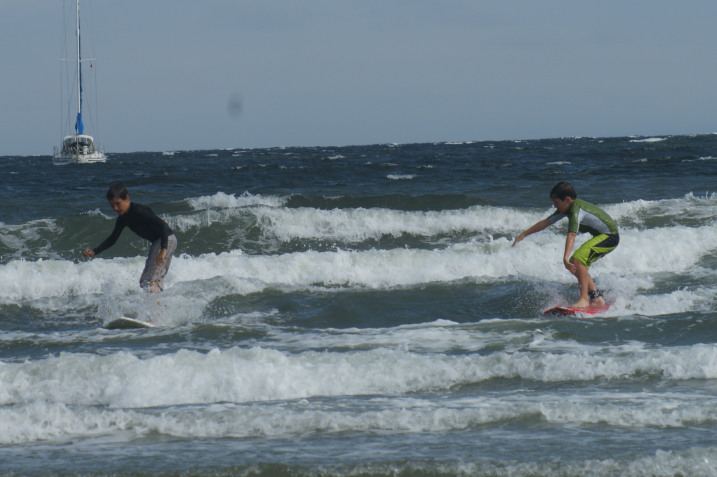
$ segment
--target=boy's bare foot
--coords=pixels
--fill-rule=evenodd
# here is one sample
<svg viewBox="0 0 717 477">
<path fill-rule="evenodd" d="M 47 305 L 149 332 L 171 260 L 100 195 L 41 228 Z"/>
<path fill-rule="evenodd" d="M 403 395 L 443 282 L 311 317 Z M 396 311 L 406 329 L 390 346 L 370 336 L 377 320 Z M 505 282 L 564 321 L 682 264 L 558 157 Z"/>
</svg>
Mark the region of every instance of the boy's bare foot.
<svg viewBox="0 0 717 477">
<path fill-rule="evenodd" d="M 604 306 L 606 303 L 603 297 L 601 296 L 599 296 L 594 299 L 591 300 L 590 303 L 591 306 Z"/>
<path fill-rule="evenodd" d="M 590 306 L 592 304 L 586 299 L 580 299 L 571 306 L 574 308 L 586 308 Z"/>
</svg>

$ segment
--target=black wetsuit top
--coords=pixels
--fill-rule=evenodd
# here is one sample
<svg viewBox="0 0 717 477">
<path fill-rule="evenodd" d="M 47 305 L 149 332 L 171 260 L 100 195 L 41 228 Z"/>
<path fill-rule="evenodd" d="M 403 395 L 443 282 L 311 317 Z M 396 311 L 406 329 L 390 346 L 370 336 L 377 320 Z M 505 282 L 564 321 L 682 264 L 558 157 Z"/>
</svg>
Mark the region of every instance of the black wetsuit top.
<svg viewBox="0 0 717 477">
<path fill-rule="evenodd" d="M 97 247 L 93 250 L 96 255 L 115 244 L 115 243 L 126 225 L 135 233 L 139 236 L 151 242 L 161 238 L 161 248 L 166 249 L 168 242 L 168 237 L 174 233 L 165 221 L 160 218 L 148 207 L 138 203 L 132 202 L 127 212 L 117 218 L 114 229 L 111 235 Z"/>
</svg>

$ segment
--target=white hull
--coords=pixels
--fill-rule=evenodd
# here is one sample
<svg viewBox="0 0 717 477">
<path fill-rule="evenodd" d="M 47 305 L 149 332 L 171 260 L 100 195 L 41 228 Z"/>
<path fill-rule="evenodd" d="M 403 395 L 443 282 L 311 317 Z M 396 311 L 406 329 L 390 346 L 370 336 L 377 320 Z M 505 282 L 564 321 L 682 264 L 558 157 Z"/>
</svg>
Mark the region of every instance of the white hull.
<svg viewBox="0 0 717 477">
<path fill-rule="evenodd" d="M 102 162 L 106 162 L 106 155 L 100 150 L 96 148 L 93 137 L 88 135 L 80 134 L 82 135 L 74 135 L 66 136 L 63 141 L 63 145 L 61 150 L 55 149 L 55 153 L 53 159 L 54 164 L 58 165 L 69 164 L 81 164 Z"/>
<path fill-rule="evenodd" d="M 57 165 L 74 164 L 80 164 L 95 163 L 106 162 L 106 155 L 101 152 L 95 152 L 90 154 L 68 154 L 70 155 L 56 154 L 53 158 L 53 163 Z"/>
</svg>

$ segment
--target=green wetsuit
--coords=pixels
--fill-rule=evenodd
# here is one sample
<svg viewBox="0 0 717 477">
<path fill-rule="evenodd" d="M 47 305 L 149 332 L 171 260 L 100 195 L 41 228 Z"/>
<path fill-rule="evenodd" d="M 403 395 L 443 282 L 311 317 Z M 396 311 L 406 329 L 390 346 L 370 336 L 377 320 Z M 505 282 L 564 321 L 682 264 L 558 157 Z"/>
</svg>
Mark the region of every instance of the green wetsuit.
<svg viewBox="0 0 717 477">
<path fill-rule="evenodd" d="M 593 204 L 581 199 L 575 199 L 567 213 L 557 211 L 547 218 L 552 225 L 565 217 L 569 217 L 568 231 L 575 233 L 589 232 L 593 237 L 578 248 L 574 253 L 571 258 L 579 261 L 588 267 L 598 259 L 614 250 L 619 243 L 619 231 L 616 223 L 605 211 Z"/>
</svg>

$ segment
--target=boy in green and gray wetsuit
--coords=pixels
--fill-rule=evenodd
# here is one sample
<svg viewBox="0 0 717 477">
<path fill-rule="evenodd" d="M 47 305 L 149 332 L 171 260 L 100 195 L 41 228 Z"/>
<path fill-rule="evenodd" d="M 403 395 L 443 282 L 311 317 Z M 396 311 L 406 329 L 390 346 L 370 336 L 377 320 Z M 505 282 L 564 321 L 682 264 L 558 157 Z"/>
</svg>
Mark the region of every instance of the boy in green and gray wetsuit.
<svg viewBox="0 0 717 477">
<path fill-rule="evenodd" d="M 550 197 L 557 211 L 550 216 L 538 222 L 524 231 L 515 238 L 513 246 L 529 235 L 542 230 L 568 216 L 569 222 L 563 260 L 565 267 L 577 278 L 580 290 L 580 297 L 573 307 L 586 307 L 592 305 L 604 305 L 605 301 L 590 275 L 588 269 L 595 261 L 614 250 L 619 242 L 619 235 L 618 228 L 614 220 L 604 211 L 593 204 L 577 198 L 577 194 L 571 184 L 567 182 L 560 182 L 554 186 L 550 193 Z M 593 237 L 583 244 L 571 255 L 577 232 L 589 232 Z"/>
</svg>

